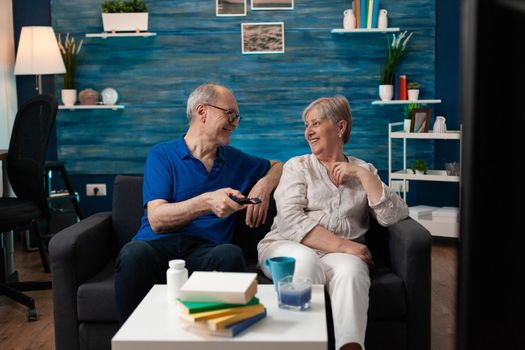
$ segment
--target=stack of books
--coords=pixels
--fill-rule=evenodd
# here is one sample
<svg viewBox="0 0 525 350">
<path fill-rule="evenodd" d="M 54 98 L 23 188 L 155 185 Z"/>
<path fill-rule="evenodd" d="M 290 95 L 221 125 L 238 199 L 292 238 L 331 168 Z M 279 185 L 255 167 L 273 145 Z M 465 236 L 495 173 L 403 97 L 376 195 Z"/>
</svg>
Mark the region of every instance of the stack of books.
<svg viewBox="0 0 525 350">
<path fill-rule="evenodd" d="M 435 210 L 440 209 L 437 207 L 422 205 L 419 205 L 415 206 L 409 207 L 409 216 L 416 220 L 420 219 L 427 220 L 432 220 L 432 215 Z"/>
<path fill-rule="evenodd" d="M 251 326 L 266 317 L 266 310 L 264 306 L 255 295 L 257 291 L 256 273 L 204 272 L 194 272 L 180 290 L 180 297 L 176 303 L 180 310 L 179 316 L 189 324 L 188 330 L 220 336 L 233 337 Z"/>
<path fill-rule="evenodd" d="M 458 223 L 459 221 L 459 208 L 455 207 L 442 207 L 432 211 L 432 220 L 435 221 L 441 222 Z"/>
</svg>

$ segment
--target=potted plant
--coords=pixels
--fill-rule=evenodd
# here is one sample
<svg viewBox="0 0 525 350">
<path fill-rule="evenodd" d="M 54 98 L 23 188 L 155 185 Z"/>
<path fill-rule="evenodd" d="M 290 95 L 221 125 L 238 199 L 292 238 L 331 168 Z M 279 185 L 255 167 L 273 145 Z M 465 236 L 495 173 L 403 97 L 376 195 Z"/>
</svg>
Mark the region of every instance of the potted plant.
<svg viewBox="0 0 525 350">
<path fill-rule="evenodd" d="M 104 31 L 108 32 L 127 31 L 134 31 L 138 32 L 148 30 L 148 17 L 147 6 L 143 0 L 129 0 L 124 2 L 121 0 L 104 0 L 102 4 L 102 18 Z"/>
<path fill-rule="evenodd" d="M 391 44 L 387 37 L 387 54 L 386 61 L 382 69 L 379 89 L 379 93 L 381 100 L 388 101 L 392 99 L 393 95 L 393 83 L 394 73 L 404 54 L 407 44 L 413 33 L 407 35 L 407 31 L 404 31 L 397 36 L 393 33 L 393 39 Z"/>
<path fill-rule="evenodd" d="M 417 103 L 411 103 L 404 106 L 404 123 L 403 128 L 405 132 L 410 132 L 411 118 L 412 114 L 412 110 L 415 109 L 420 108 L 421 105 Z"/>
<path fill-rule="evenodd" d="M 428 166 L 425 160 L 419 159 L 417 159 L 412 163 L 411 168 L 414 174 L 420 174 L 418 175 L 426 174 L 427 170 L 428 170 Z"/>
<path fill-rule="evenodd" d="M 62 43 L 60 32 L 57 41 L 63 59 L 66 70 L 66 72 L 64 76 L 63 87 L 61 94 L 62 103 L 67 106 L 71 106 L 75 104 L 77 97 L 77 91 L 75 87 L 76 60 L 83 44 L 83 40 L 77 45 L 74 38 L 67 33 L 64 43 Z"/>
<path fill-rule="evenodd" d="M 417 82 L 409 82 L 407 86 L 408 96 L 408 100 L 413 101 L 417 101 L 419 96 L 420 84 Z"/>
</svg>

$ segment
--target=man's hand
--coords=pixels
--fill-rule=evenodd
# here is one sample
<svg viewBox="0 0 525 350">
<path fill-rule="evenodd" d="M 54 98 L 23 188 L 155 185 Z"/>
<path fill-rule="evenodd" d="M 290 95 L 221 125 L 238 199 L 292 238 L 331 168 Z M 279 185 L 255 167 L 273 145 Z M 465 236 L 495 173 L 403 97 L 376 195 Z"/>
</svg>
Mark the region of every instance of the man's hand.
<svg viewBox="0 0 525 350">
<path fill-rule="evenodd" d="M 243 194 L 237 190 L 229 188 L 223 188 L 212 192 L 208 193 L 206 199 L 211 211 L 219 218 L 223 218 L 228 216 L 235 212 L 246 208 L 246 205 L 241 205 L 236 202 L 229 197 L 234 196 L 240 198 L 244 198 Z"/>
<path fill-rule="evenodd" d="M 265 223 L 267 217 L 267 213 L 271 196 L 274 186 L 271 186 L 263 177 L 253 186 L 248 196 L 250 198 L 256 197 L 260 199 L 262 203 L 255 205 L 247 205 L 246 220 L 246 225 L 253 228 L 257 227 L 261 224 Z"/>
</svg>

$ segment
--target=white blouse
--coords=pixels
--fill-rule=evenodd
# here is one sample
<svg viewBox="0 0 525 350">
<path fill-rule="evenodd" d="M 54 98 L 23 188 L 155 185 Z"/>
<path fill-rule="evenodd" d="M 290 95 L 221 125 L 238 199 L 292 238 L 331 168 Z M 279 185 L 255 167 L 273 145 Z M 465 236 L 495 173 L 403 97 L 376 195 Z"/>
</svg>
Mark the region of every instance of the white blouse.
<svg viewBox="0 0 525 350">
<path fill-rule="evenodd" d="M 408 216 L 408 208 L 406 204 L 399 196 L 383 183 L 383 193 L 379 202 L 372 204 L 360 182 L 357 178 L 352 178 L 337 188 L 330 179 L 327 170 L 314 155 L 309 154 L 292 158 L 284 165 L 282 177 L 274 195 L 277 207 L 277 213 L 270 231 L 258 244 L 259 254 L 273 242 L 280 240 L 290 240 L 300 242 L 316 225 L 320 225 L 336 235 L 345 239 L 364 242 L 364 236 L 369 228 L 369 214 L 375 217 L 379 223 L 384 226 L 392 225 Z M 370 171 L 377 176 L 377 169 L 371 164 L 354 157 L 347 156 L 349 163 L 360 166 Z M 317 251 L 319 255 L 326 252 Z"/>
</svg>

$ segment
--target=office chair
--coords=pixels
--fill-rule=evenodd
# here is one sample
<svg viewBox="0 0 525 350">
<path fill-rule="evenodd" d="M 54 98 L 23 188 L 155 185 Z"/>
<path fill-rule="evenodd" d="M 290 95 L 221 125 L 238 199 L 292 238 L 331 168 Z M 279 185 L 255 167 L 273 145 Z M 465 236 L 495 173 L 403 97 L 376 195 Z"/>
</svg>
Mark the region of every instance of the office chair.
<svg viewBox="0 0 525 350">
<path fill-rule="evenodd" d="M 41 258 L 46 272 L 50 271 L 48 258 L 44 244 L 44 236 L 40 229 L 38 219 L 43 218 L 49 222 L 50 215 L 45 188 L 44 168 L 45 158 L 49 140 L 56 117 L 58 106 L 56 98 L 50 95 L 38 95 L 26 102 L 19 110 L 16 116 L 11 136 L 7 158 L 7 171 L 11 186 L 17 198 L 0 198 L 0 235 L 2 246 L 0 252 L 0 295 L 4 295 L 28 307 L 28 321 L 37 320 L 37 314 L 34 299 L 22 293 L 21 291 L 51 289 L 51 281 L 39 282 L 19 282 L 17 272 L 10 273 L 6 268 L 9 248 L 5 243 L 9 241 L 5 235 L 10 234 L 12 230 L 30 227 L 37 240 Z"/>
</svg>

